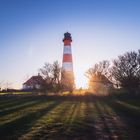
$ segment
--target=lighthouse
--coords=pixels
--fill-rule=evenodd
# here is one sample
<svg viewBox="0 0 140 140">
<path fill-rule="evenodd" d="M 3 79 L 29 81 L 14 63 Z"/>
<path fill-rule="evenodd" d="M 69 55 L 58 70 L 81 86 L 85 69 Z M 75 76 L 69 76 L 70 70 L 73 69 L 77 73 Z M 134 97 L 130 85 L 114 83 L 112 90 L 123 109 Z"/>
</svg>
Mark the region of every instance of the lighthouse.
<svg viewBox="0 0 140 140">
<path fill-rule="evenodd" d="M 66 32 L 65 34 L 64 32 L 64 37 L 63 41 L 64 45 L 63 50 L 63 56 L 62 65 L 62 69 L 64 72 L 64 74 L 61 78 L 63 82 L 66 86 L 68 88 L 74 88 L 74 77 L 73 66 L 72 51 L 71 46 L 72 38 L 70 33 Z"/>
</svg>

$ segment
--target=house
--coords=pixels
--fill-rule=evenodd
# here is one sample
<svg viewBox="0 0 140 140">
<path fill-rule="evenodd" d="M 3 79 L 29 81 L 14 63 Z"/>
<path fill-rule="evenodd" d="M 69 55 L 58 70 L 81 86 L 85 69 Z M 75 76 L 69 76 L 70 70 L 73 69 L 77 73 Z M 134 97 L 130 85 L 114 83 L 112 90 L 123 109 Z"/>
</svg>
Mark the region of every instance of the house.
<svg viewBox="0 0 140 140">
<path fill-rule="evenodd" d="M 44 78 L 43 80 L 42 75 L 41 77 L 39 73 L 37 76 L 33 76 L 24 83 L 23 84 L 23 90 L 30 90 L 37 89 L 41 89 L 41 86 L 44 81 Z"/>
<path fill-rule="evenodd" d="M 95 74 L 92 78 L 89 83 L 89 88 L 95 93 L 100 93 L 107 94 L 111 88 L 112 89 L 114 86 L 112 82 L 110 82 L 110 81 L 107 77 L 99 73 Z"/>
</svg>

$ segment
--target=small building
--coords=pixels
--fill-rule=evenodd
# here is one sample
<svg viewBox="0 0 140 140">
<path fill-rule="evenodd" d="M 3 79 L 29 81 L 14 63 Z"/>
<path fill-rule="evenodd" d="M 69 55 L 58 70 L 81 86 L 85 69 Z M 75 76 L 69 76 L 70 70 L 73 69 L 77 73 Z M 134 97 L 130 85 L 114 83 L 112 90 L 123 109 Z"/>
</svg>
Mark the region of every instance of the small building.
<svg viewBox="0 0 140 140">
<path fill-rule="evenodd" d="M 42 78 L 43 77 L 38 74 L 37 76 L 33 76 L 24 83 L 23 84 L 23 90 L 30 90 L 37 89 L 41 89 L 42 84 L 44 81 L 44 79 Z"/>
<path fill-rule="evenodd" d="M 94 93 L 107 94 L 108 94 L 110 89 L 114 88 L 114 86 L 112 82 L 110 82 L 110 80 L 105 76 L 101 74 L 97 73 L 98 74 L 95 74 L 92 78 L 89 83 L 89 87 Z"/>
</svg>

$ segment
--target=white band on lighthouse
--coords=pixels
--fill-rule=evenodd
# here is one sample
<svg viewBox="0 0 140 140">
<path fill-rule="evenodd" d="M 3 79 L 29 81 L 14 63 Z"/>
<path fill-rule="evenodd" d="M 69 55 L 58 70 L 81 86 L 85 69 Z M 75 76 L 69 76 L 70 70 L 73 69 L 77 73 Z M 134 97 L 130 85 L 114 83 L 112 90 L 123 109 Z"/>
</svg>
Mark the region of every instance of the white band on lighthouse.
<svg viewBox="0 0 140 140">
<path fill-rule="evenodd" d="M 70 46 L 66 45 L 68 46 L 64 46 L 63 54 L 71 54 L 71 46 Z"/>
<path fill-rule="evenodd" d="M 62 67 L 64 70 L 69 71 L 73 71 L 73 64 L 70 62 L 63 62 Z"/>
</svg>

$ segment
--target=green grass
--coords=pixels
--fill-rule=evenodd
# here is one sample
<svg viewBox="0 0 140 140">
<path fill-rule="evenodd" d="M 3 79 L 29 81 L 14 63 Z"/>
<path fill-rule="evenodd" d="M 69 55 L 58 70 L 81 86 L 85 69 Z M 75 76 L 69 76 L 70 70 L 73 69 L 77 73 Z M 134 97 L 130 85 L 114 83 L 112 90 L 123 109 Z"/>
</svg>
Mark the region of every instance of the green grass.
<svg viewBox="0 0 140 140">
<path fill-rule="evenodd" d="M 18 97 L 14 96 L 9 97 L 1 96 L 0 99 L 0 139 L 5 140 L 17 140 L 15 139 L 24 140 L 39 140 L 37 139 L 46 140 L 76 140 L 96 140 L 100 139 L 105 140 L 140 140 L 140 133 L 139 135 L 140 128 L 140 103 L 139 105 L 140 99 L 136 98 L 131 99 L 127 98 L 98 97 L 92 95 L 88 95 L 86 96 L 22 96 Z"/>
<path fill-rule="evenodd" d="M 0 95 L 6 95 L 10 94 L 8 95 L 15 94 L 13 95 L 20 94 L 22 95 L 23 93 L 24 95 L 28 94 L 32 94 L 34 92 L 28 92 L 22 91 L 18 92 L 20 91 L 16 92 L 18 91 L 14 92 L 0 92 Z"/>
</svg>

